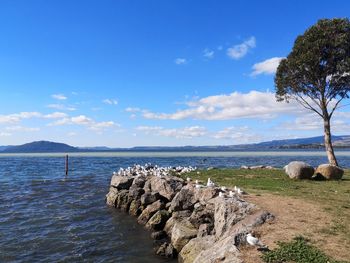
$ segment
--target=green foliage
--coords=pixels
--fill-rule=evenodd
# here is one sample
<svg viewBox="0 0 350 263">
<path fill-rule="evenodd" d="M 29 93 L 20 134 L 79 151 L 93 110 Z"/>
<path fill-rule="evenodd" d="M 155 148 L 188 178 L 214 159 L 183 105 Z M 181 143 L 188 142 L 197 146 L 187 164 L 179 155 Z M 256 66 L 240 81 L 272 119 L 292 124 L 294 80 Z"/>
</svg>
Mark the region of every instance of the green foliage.
<svg viewBox="0 0 350 263">
<path fill-rule="evenodd" d="M 292 98 L 296 99 L 307 107 L 311 106 L 300 96 L 306 96 L 312 99 L 314 103 L 320 107 L 322 114 L 322 108 L 328 106 L 328 102 L 337 98 L 348 98 L 348 93 L 350 90 L 350 20 L 346 18 L 344 19 L 326 19 L 320 20 L 303 34 L 297 37 L 292 50 L 286 59 L 282 60 L 277 70 L 275 79 L 276 93 L 278 100 L 288 100 Z"/>
<path fill-rule="evenodd" d="M 263 262 L 272 263 L 288 262 L 303 263 L 335 263 L 339 262 L 332 259 L 327 256 L 322 252 L 313 246 L 308 243 L 308 240 L 301 236 L 299 236 L 294 238 L 291 242 L 278 242 L 278 248 L 277 248 L 262 255 Z"/>
</svg>

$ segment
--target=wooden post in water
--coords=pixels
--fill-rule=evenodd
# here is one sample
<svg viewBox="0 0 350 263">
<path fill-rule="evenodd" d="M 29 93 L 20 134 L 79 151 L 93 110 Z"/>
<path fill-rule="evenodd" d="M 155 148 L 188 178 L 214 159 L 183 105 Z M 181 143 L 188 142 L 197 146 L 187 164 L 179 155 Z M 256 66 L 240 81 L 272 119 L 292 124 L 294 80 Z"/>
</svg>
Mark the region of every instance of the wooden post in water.
<svg viewBox="0 0 350 263">
<path fill-rule="evenodd" d="M 65 159 L 65 173 L 66 177 L 68 174 L 69 165 L 68 164 L 68 154 L 66 154 Z"/>
</svg>

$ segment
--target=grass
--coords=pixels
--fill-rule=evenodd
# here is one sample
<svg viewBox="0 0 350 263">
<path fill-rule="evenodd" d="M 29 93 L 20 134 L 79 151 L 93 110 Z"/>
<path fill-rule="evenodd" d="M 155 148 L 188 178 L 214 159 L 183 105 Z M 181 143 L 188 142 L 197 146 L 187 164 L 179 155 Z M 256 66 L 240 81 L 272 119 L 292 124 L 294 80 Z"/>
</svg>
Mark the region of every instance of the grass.
<svg viewBox="0 0 350 263">
<path fill-rule="evenodd" d="M 267 263 L 293 262 L 300 263 L 341 263 L 341 261 L 337 261 L 329 257 L 322 252 L 318 249 L 308 243 L 308 240 L 301 236 L 295 238 L 290 242 L 278 242 L 278 248 L 277 248 L 262 255 L 262 259 Z"/>
<path fill-rule="evenodd" d="M 321 233 L 329 236 L 340 235 L 350 244 L 350 170 L 346 170 L 342 180 L 338 181 L 293 180 L 290 179 L 281 169 L 271 170 L 259 169 L 255 170 L 239 169 L 214 169 L 209 171 L 204 170 L 192 172 L 188 174 L 183 175 L 184 178 L 189 176 L 194 180 L 198 179 L 204 183 L 209 177 L 216 183 L 221 186 L 232 187 L 236 185 L 240 187 L 249 193 L 258 195 L 265 193 L 291 197 L 306 200 L 317 205 L 332 216 L 331 226 L 320 230 Z"/>
</svg>

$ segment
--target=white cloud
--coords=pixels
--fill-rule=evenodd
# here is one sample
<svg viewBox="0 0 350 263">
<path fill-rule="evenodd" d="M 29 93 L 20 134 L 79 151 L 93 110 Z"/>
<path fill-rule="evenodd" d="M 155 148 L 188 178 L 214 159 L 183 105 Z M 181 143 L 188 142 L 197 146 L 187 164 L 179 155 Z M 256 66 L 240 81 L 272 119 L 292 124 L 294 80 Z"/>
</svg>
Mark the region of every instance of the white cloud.
<svg viewBox="0 0 350 263">
<path fill-rule="evenodd" d="M 253 143 L 261 140 L 261 136 L 250 131 L 249 127 L 245 126 L 241 126 L 243 127 L 228 127 L 214 133 L 212 137 L 216 139 L 225 140 L 231 140 L 233 145 L 234 144 Z"/>
<path fill-rule="evenodd" d="M 67 116 L 67 114 L 66 113 L 58 112 L 52 112 L 54 113 L 44 115 L 43 117 L 49 119 L 63 118 Z"/>
<path fill-rule="evenodd" d="M 72 137 L 77 135 L 77 133 L 75 132 L 70 132 L 66 134 L 68 135 L 66 136 Z"/>
<path fill-rule="evenodd" d="M 39 129 L 41 128 L 33 127 L 26 127 L 18 125 L 17 126 L 13 126 L 5 127 L 6 130 L 11 131 L 29 132 L 33 132 L 41 130 Z"/>
<path fill-rule="evenodd" d="M 117 105 L 118 104 L 118 100 L 114 99 L 105 99 L 104 98 L 103 103 L 111 105 Z"/>
<path fill-rule="evenodd" d="M 266 74 L 266 75 L 275 73 L 280 62 L 285 57 L 274 57 L 264 61 L 254 64 L 252 68 L 253 72 L 252 71 L 251 76 L 255 76 L 261 74 Z"/>
<path fill-rule="evenodd" d="M 84 115 L 77 115 L 79 116 L 70 117 L 66 117 L 56 121 L 48 124 L 48 126 L 54 126 L 71 125 L 75 125 L 86 126 L 88 129 L 96 131 L 100 131 L 113 127 L 120 127 L 120 125 L 112 121 L 109 121 L 97 122 L 91 118 L 88 117 Z"/>
<path fill-rule="evenodd" d="M 11 133 L 5 132 L 0 132 L 0 137 L 8 137 L 12 135 Z"/>
<path fill-rule="evenodd" d="M 251 91 L 247 93 L 234 92 L 230 94 L 211 96 L 200 99 L 187 103 L 187 108 L 179 110 L 174 113 L 155 113 L 147 110 L 143 111 L 143 117 L 149 119 L 170 119 L 174 120 L 189 119 L 214 120 L 224 120 L 246 118 L 270 118 L 275 117 L 279 114 L 299 113 L 304 109 L 293 100 L 289 103 L 281 102 L 276 102 L 275 93 L 270 92 Z"/>
<path fill-rule="evenodd" d="M 210 59 L 214 58 L 214 52 L 213 50 L 205 49 L 203 52 L 203 56 L 208 59 Z"/>
<path fill-rule="evenodd" d="M 68 106 L 61 104 L 50 104 L 46 106 L 49 108 L 51 108 L 60 110 L 75 111 L 76 109 L 76 108 L 69 106 Z"/>
<path fill-rule="evenodd" d="M 256 44 L 256 40 L 253 36 L 251 37 L 240 44 L 235 45 L 230 48 L 227 49 L 227 55 L 231 58 L 237 60 L 243 57 L 248 53 L 249 49 L 255 48 Z"/>
<path fill-rule="evenodd" d="M 142 131 L 147 134 L 150 134 L 158 136 L 171 137 L 181 139 L 191 139 L 191 138 L 204 136 L 207 132 L 206 128 L 199 126 L 195 126 L 180 128 L 167 129 L 162 127 L 156 126 L 140 126 L 136 128 L 136 130 L 141 131 Z"/>
<path fill-rule="evenodd" d="M 21 121 L 23 119 L 38 118 L 39 118 L 43 115 L 41 113 L 37 112 L 19 112 L 21 113 L 17 113 L 5 115 L 0 115 L 0 123 L 17 123 Z"/>
<path fill-rule="evenodd" d="M 176 58 L 174 62 L 176 63 L 174 64 L 180 65 L 187 64 L 187 60 L 184 58 Z"/>
<path fill-rule="evenodd" d="M 61 94 L 54 94 L 50 96 L 53 98 L 59 100 L 66 100 L 67 98 L 65 95 Z"/>
<path fill-rule="evenodd" d="M 141 109 L 136 107 L 128 107 L 124 110 L 127 112 L 132 112 L 132 113 L 141 111 Z"/>
</svg>

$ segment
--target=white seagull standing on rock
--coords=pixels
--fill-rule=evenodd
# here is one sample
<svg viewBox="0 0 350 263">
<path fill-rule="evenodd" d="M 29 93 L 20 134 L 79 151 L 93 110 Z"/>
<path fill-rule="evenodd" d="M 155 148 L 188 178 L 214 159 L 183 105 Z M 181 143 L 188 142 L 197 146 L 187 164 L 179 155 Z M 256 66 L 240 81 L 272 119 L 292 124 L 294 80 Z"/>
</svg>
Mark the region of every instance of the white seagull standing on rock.
<svg viewBox="0 0 350 263">
<path fill-rule="evenodd" d="M 213 181 L 212 182 L 210 178 L 208 178 L 207 185 L 209 187 L 214 187 L 215 185 Z"/>
<path fill-rule="evenodd" d="M 249 233 L 248 233 L 246 237 L 246 240 L 248 244 L 252 246 L 256 246 L 260 248 L 267 248 L 267 246 L 262 243 L 259 239 L 251 235 L 253 234 Z"/>
</svg>

